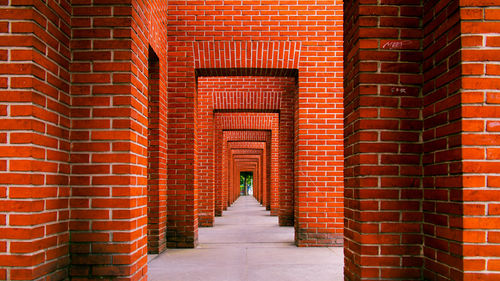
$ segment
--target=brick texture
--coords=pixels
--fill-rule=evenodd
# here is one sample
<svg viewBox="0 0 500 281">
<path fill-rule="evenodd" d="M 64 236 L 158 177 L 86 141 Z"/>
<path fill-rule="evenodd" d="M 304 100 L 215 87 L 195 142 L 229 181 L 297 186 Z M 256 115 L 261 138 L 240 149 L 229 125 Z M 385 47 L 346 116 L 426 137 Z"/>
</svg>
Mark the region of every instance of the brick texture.
<svg viewBox="0 0 500 281">
<path fill-rule="evenodd" d="M 1 99 L 2 125 L 2 171 L 4 180 L 1 187 L 2 211 L 1 220 L 6 237 L 0 237 L 0 250 L 10 252 L 2 256 L 0 279 L 17 280 L 63 280 L 72 277 L 82 280 L 100 277 L 140 280 L 146 276 L 146 216 L 148 96 L 148 29 L 159 23 L 148 11 L 155 2 L 126 1 L 119 5 L 105 2 L 93 4 L 89 1 L 9 1 L 2 1 L 1 39 L 3 43 L 0 49 L 3 61 L 9 61 L 9 67 L 1 67 Z M 160 36 L 150 42 L 158 51 L 162 41 Z"/>
<path fill-rule="evenodd" d="M 239 172 L 250 171 L 254 174 L 254 197 L 279 218 L 279 225 L 294 225 L 296 246 L 345 246 L 345 280 L 497 280 L 500 276 L 498 175 L 499 143 L 499 71 L 498 1 L 461 0 L 356 1 L 248 1 L 82 0 L 76 1 L 0 0 L 0 280 L 147 280 L 147 253 L 160 253 L 168 247 L 196 247 L 199 226 L 207 226 L 240 196 Z"/>
<path fill-rule="evenodd" d="M 340 232 L 342 179 L 340 138 L 342 125 L 341 94 L 341 2 L 321 1 L 314 3 L 268 1 L 263 3 L 238 1 L 207 2 L 165 1 L 21 1 L 1 1 L 0 42 L 0 116 L 4 119 L 0 128 L 0 170 L 3 179 L 0 185 L 2 236 L 0 240 L 0 278 L 5 279 L 105 279 L 137 280 L 146 279 L 146 253 L 159 253 L 167 247 L 194 247 L 197 243 L 197 226 L 211 221 L 218 207 L 221 211 L 237 198 L 235 174 L 248 168 L 255 172 L 260 200 L 285 225 L 296 224 L 298 246 L 333 245 Z M 204 130 L 205 104 L 197 93 L 197 77 L 222 76 L 230 84 L 242 86 L 234 96 L 219 92 L 211 97 L 213 109 L 223 116 L 218 130 Z M 262 151 L 249 162 L 231 156 L 231 142 L 249 142 L 248 147 L 258 145 Z M 221 148 L 212 156 L 203 153 L 205 146 Z M 234 111 L 245 111 L 246 116 L 226 117 Z M 209 167 L 216 159 L 222 159 L 223 167 Z M 212 195 L 220 185 L 223 191 L 220 199 Z M 251 117 L 253 109 L 264 113 L 263 117 Z M 217 170 L 229 176 L 217 182 Z M 214 186 L 208 193 L 200 186 Z M 338 196 L 332 204 L 329 196 Z"/>
<path fill-rule="evenodd" d="M 167 190 L 166 185 L 166 150 L 167 146 L 166 139 L 166 111 L 165 82 L 160 80 L 160 61 L 158 57 L 150 47 L 148 63 L 149 64 L 148 91 L 148 174 L 148 214 L 148 253 L 160 253 L 166 248 L 166 194 Z"/>
<path fill-rule="evenodd" d="M 421 109 L 422 67 L 422 7 L 420 1 L 406 1 L 401 4 L 385 1 L 378 3 L 367 1 L 352 1 L 344 6 L 346 18 L 344 28 L 347 32 L 344 39 L 345 55 L 344 105 L 345 111 L 345 255 L 345 278 L 349 280 L 400 279 L 413 280 L 421 278 L 422 258 L 422 174 L 421 157 L 422 151 L 421 136 L 422 132 Z"/>
<path fill-rule="evenodd" d="M 495 234 L 497 229 L 495 207 L 495 150 L 497 146 L 495 124 L 498 114 L 495 99 L 497 73 L 494 65 L 497 59 L 494 29 L 498 4 L 493 1 L 409 1 L 403 4 L 354 1 L 345 5 L 345 48 L 351 51 L 345 53 L 345 186 L 345 222 L 345 277 L 350 280 L 387 279 L 462 280 L 495 280 L 499 277 L 495 261 L 497 257 Z"/>
<path fill-rule="evenodd" d="M 500 269 L 497 264 L 500 254 L 498 242 L 499 228 L 499 197 L 495 195 L 499 191 L 500 185 L 498 180 L 499 138 L 498 121 L 500 117 L 500 111 L 498 95 L 500 74 L 498 67 L 500 46 L 497 26 L 499 18 L 500 1 L 460 1 L 459 15 L 460 21 L 457 31 L 461 33 L 460 41 L 462 50 L 454 54 L 453 59 L 461 58 L 461 66 L 453 69 L 461 74 L 460 108 L 456 107 L 451 111 L 451 105 L 458 102 L 449 102 L 450 111 L 459 115 L 460 124 L 453 127 L 460 127 L 461 134 L 459 142 L 461 146 L 459 154 L 462 159 L 459 182 L 455 179 L 453 187 L 460 184 L 464 191 L 450 190 L 450 200 L 462 205 L 460 209 L 463 214 L 462 222 L 456 219 L 450 220 L 450 226 L 456 234 L 457 230 L 463 231 L 459 236 L 462 240 L 462 267 L 463 275 L 450 275 L 449 279 L 458 278 L 462 280 L 494 280 L 500 278 Z M 450 245 L 450 251 L 456 256 L 457 247 L 453 247 L 458 239 L 452 239 L 447 235 L 440 235 L 454 241 Z M 451 273 L 455 273 L 456 263 L 445 263 L 450 269 Z M 453 19 L 458 16 L 454 14 Z"/>
<path fill-rule="evenodd" d="M 0 280 L 25 280 L 44 279 L 61 280 L 68 277 L 69 253 L 69 235 L 70 213 L 69 207 L 70 143 L 70 64 L 71 60 L 70 45 L 71 8 L 68 1 L 47 2 L 37 1 L 0 1 L 0 119 L 0 221 Z"/>
<path fill-rule="evenodd" d="M 119 277 L 123 279 L 138 280 L 146 277 L 147 230 L 148 142 L 148 66 L 157 74 L 161 65 L 148 65 L 149 31 L 150 27 L 159 21 L 148 21 L 150 4 L 140 1 L 129 1 L 119 5 L 111 3 L 92 3 L 88 1 L 73 2 L 72 35 L 71 48 L 73 60 L 71 68 L 72 119 L 71 190 L 71 264 L 70 276 L 81 279 L 92 279 L 100 276 Z M 158 50 L 162 38 L 156 38 L 152 48 Z M 163 53 L 156 51 L 159 59 L 163 59 Z M 159 84 L 162 79 L 152 76 Z"/>
<path fill-rule="evenodd" d="M 424 242 L 424 277 L 432 280 L 463 280 L 462 269 L 461 219 L 463 208 L 459 198 L 462 194 L 460 136 L 461 126 L 460 115 L 460 90 L 461 86 L 459 5 L 457 1 L 439 1 L 433 4 L 429 1 L 424 6 L 424 64 L 423 112 L 424 128 L 423 134 L 424 152 L 423 162 L 424 166 L 424 202 L 423 206 L 424 220 L 423 224 Z"/>
</svg>

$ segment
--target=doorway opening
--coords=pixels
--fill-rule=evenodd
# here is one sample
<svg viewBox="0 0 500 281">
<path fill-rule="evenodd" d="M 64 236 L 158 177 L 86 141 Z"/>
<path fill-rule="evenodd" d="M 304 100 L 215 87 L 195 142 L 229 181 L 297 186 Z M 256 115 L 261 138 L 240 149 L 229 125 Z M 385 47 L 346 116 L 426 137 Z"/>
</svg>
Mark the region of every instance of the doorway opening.
<svg viewBox="0 0 500 281">
<path fill-rule="evenodd" d="M 244 172 L 240 172 L 240 195 L 243 196 L 249 195 L 253 195 L 253 172 L 249 171 L 242 171 Z"/>
</svg>

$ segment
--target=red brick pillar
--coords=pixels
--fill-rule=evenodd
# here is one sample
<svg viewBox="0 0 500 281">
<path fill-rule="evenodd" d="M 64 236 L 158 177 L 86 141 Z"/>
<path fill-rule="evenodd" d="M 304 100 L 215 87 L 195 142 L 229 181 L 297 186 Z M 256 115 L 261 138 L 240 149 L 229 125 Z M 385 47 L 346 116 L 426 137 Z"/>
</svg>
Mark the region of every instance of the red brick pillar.
<svg viewBox="0 0 500 281">
<path fill-rule="evenodd" d="M 265 206 L 263 203 L 264 196 L 267 183 L 267 158 L 268 160 L 267 151 L 267 143 L 264 147 L 262 158 L 261 173 L 261 184 L 259 188 L 259 194 L 258 201 L 262 204 L 260 205 Z"/>
<path fill-rule="evenodd" d="M 1 1 L 0 8 L 0 207 L 0 280 L 59 280 L 68 279 L 69 251 L 69 200 L 70 192 L 69 183 L 70 129 L 71 125 L 70 103 L 70 47 L 71 11 L 69 1 L 58 1 L 48 4 L 44 1 L 37 1 L 35 6 L 29 1 Z"/>
<path fill-rule="evenodd" d="M 213 226 L 215 211 L 214 159 L 214 134 L 215 128 L 214 124 L 213 103 L 213 95 L 211 85 L 206 81 L 204 77 L 198 77 L 198 91 L 197 95 L 198 107 L 197 111 L 198 139 L 199 140 L 197 153 L 198 157 L 198 179 L 199 189 L 198 193 L 199 201 L 199 225 L 207 227 Z"/>
<path fill-rule="evenodd" d="M 174 40 L 167 43 L 169 61 L 168 70 L 168 137 L 167 204 L 167 247 L 195 247 L 198 242 L 198 199 L 197 190 L 198 186 L 197 179 L 197 157 L 198 141 L 196 125 L 197 104 L 195 102 L 196 86 L 193 57 L 193 45 L 189 42 L 179 42 Z M 169 20 L 175 21 L 179 15 L 172 15 Z M 179 36 L 183 36 L 181 31 Z"/>
<path fill-rule="evenodd" d="M 255 197 L 256 190 L 259 188 L 260 184 L 260 172 L 262 164 L 262 157 L 260 157 L 256 167 L 253 172 L 253 187 L 252 185 L 253 195 L 251 196 Z"/>
<path fill-rule="evenodd" d="M 280 208 L 279 213 L 279 226 L 293 226 L 294 221 L 293 214 L 293 183 L 294 185 L 293 177 L 294 161 L 293 157 L 294 143 L 293 137 L 294 133 L 294 121 L 293 117 L 294 111 L 294 100 L 297 90 L 296 80 L 293 78 L 289 78 L 290 80 L 283 91 L 280 108 L 279 135 L 279 166 L 280 176 L 279 193 L 279 204 Z"/>
<path fill-rule="evenodd" d="M 261 175 L 262 159 L 263 157 L 261 153 L 260 156 L 258 164 L 254 173 L 253 186 L 253 197 L 257 200 L 258 187 L 259 189 L 260 187 L 261 183 Z"/>
<path fill-rule="evenodd" d="M 297 246 L 325 246 L 340 245 L 342 241 L 343 219 L 342 198 L 343 186 L 342 169 L 343 165 L 342 130 L 342 46 L 342 1 L 330 1 L 327 5 L 327 13 L 321 12 L 323 2 L 315 2 L 308 5 L 307 12 L 324 15 L 324 22 L 332 26 L 325 26 L 326 33 L 324 38 L 319 31 L 313 39 L 302 42 L 298 70 L 299 88 L 294 102 L 295 115 L 294 130 L 295 134 L 294 163 L 294 193 L 295 241 Z"/>
<path fill-rule="evenodd" d="M 280 206 L 280 191 L 279 187 L 280 181 L 279 160 L 279 151 L 280 147 L 279 140 L 279 133 L 280 129 L 279 126 L 279 122 L 273 122 L 273 126 L 271 136 L 271 159 L 270 163 L 271 175 L 271 180 L 269 197 L 270 213 L 272 216 L 276 216 L 279 214 Z"/>
<path fill-rule="evenodd" d="M 228 183 L 228 207 L 229 205 L 230 207 L 234 200 L 234 173 L 235 173 L 234 169 L 235 169 L 234 165 L 234 161 L 232 157 L 230 152 L 228 152 L 228 160 L 229 164 L 228 175 L 229 182 Z"/>
<path fill-rule="evenodd" d="M 231 184 L 232 182 L 231 189 L 231 205 L 237 198 L 237 194 L 238 192 L 237 185 L 239 182 L 239 176 L 238 179 L 236 175 L 239 174 L 239 168 L 235 162 L 234 158 L 232 158 L 233 166 L 232 171 L 232 177 Z"/>
<path fill-rule="evenodd" d="M 256 198 L 258 202 L 262 204 L 262 191 L 265 184 L 265 170 L 266 160 L 265 162 L 266 156 L 266 154 L 265 145 L 264 148 L 262 152 L 261 162 L 259 168 L 259 178 L 258 195 Z"/>
<path fill-rule="evenodd" d="M 424 6 L 424 58 L 423 69 L 424 73 L 423 106 L 424 134 L 423 132 L 424 152 L 423 162 L 424 168 L 424 202 L 423 206 L 424 220 L 423 230 L 424 240 L 424 278 L 431 280 L 464 280 L 462 273 L 464 262 L 462 258 L 463 247 L 462 242 L 463 237 L 462 222 L 463 212 L 470 212 L 463 209 L 462 185 L 467 184 L 460 175 L 462 171 L 461 154 L 461 115 L 460 110 L 461 96 L 460 92 L 461 84 L 460 78 L 461 70 L 459 7 L 458 1 L 448 0 L 432 2 L 427 0 Z M 481 209 L 472 207 L 470 211 L 475 212 Z"/>
<path fill-rule="evenodd" d="M 450 200 L 463 201 L 463 224 L 450 219 L 450 223 L 453 228 L 463 227 L 462 239 L 463 247 L 463 280 L 491 280 L 500 279 L 500 196 L 500 162 L 500 95 L 499 91 L 500 79 L 500 41 L 498 23 L 500 19 L 500 1 L 460 1 L 461 56 L 462 60 L 461 71 L 462 76 L 461 105 L 462 156 L 463 162 L 462 178 L 463 194 L 454 189 L 450 192 Z M 451 275 L 453 279 L 458 280 L 459 275 Z M 450 249 L 457 244 L 450 242 Z M 447 11 L 450 16 L 454 19 L 455 15 Z M 455 103 L 449 102 L 450 109 Z M 453 58 L 459 54 L 454 54 Z"/>
<path fill-rule="evenodd" d="M 362 1 L 352 1 L 345 4 L 344 42 L 345 56 L 344 110 L 345 120 L 345 253 L 345 278 L 349 280 L 402 279 L 413 280 L 421 278 L 422 256 L 422 234 L 421 145 L 421 82 L 422 37 L 421 20 L 422 8 L 419 2 L 396 5 Z"/>
<path fill-rule="evenodd" d="M 224 165 L 224 161 L 226 161 L 225 148 L 223 145 L 225 137 L 221 129 L 215 128 L 214 137 L 215 146 L 214 147 L 214 157 L 215 161 L 214 166 L 214 177 L 215 199 L 215 216 L 221 216 L 223 211 L 227 207 L 225 198 L 227 197 L 226 185 L 223 183 L 227 181 L 227 177 L 225 177 Z"/>
<path fill-rule="evenodd" d="M 229 163 L 230 159 L 229 154 L 229 150 L 227 146 L 227 139 L 224 135 L 223 143 L 222 141 L 223 153 L 223 160 L 222 164 L 223 174 L 222 173 L 223 181 L 222 191 L 223 193 L 223 210 L 227 210 L 227 208 L 229 205 L 229 180 L 230 182 L 229 175 Z"/>
<path fill-rule="evenodd" d="M 233 198 L 232 203 L 233 203 L 239 198 L 240 194 L 240 173 L 241 171 L 239 165 L 237 165 L 236 161 L 233 156 L 233 167 L 234 165 L 233 172 L 234 170 L 233 177 Z"/>
<path fill-rule="evenodd" d="M 500 114 L 498 91 L 500 72 L 498 66 L 500 47 L 498 37 L 499 3 L 488 1 L 428 1 L 424 7 L 425 40 L 424 63 L 425 78 L 424 95 L 424 152 L 424 197 L 426 201 L 424 205 L 424 278 L 431 280 L 494 280 L 500 278 L 498 243 L 500 239 L 499 230 L 499 187 L 498 166 L 500 139 L 498 121 Z"/>
<path fill-rule="evenodd" d="M 271 182 L 272 174 L 271 176 L 272 156 L 272 151 L 271 136 L 269 133 L 266 138 L 267 161 L 266 166 L 266 181 L 267 183 L 263 190 L 263 203 L 262 203 L 266 208 L 266 210 L 270 210 L 270 204 Z"/>
<path fill-rule="evenodd" d="M 167 159 L 166 150 L 167 146 L 166 139 L 166 99 L 164 75 L 165 61 L 160 66 L 160 60 L 154 51 L 150 46 L 148 64 L 149 81 L 148 96 L 148 171 L 148 214 L 148 253 L 152 253 L 156 254 L 162 252 L 166 247 L 166 194 L 167 190 L 166 181 L 166 163 Z"/>
<path fill-rule="evenodd" d="M 75 280 L 97 279 L 103 276 L 128 280 L 140 280 L 146 276 L 147 250 L 147 182 L 148 88 L 148 59 L 147 29 L 144 3 L 133 1 L 128 5 L 96 5 L 79 2 L 73 6 L 72 54 L 73 58 L 71 80 L 72 107 L 71 204 L 71 266 L 70 273 Z M 131 32 L 133 25 L 137 33 L 144 34 L 145 38 L 136 36 Z"/>
</svg>

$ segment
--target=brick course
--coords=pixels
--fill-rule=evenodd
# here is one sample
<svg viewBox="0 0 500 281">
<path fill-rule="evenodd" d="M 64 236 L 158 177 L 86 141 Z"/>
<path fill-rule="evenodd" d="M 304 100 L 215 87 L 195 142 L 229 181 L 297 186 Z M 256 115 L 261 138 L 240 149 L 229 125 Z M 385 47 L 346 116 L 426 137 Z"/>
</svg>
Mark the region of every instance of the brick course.
<svg viewBox="0 0 500 281">
<path fill-rule="evenodd" d="M 420 278 L 422 263 L 421 251 L 422 235 L 422 203 L 421 134 L 422 130 L 420 93 L 422 85 L 422 30 L 420 1 L 408 1 L 403 4 L 373 3 L 362 1 L 354 1 L 344 6 L 346 18 L 344 29 L 348 31 L 345 36 L 344 48 L 349 51 L 345 53 L 344 107 L 345 111 L 345 219 L 345 277 L 349 280 L 363 280 L 399 278 L 413 280 Z"/>
<path fill-rule="evenodd" d="M 62 279 L 68 276 L 70 228 L 70 136 L 71 122 L 70 69 L 71 55 L 70 48 L 71 8 L 68 0 L 48 3 L 37 1 L 1 1 L 0 6 L 0 127 L 0 279 L 5 280 Z"/>
<path fill-rule="evenodd" d="M 402 4 L 355 1 L 345 5 L 345 48 L 350 51 L 345 53 L 345 112 L 346 230 L 345 271 L 347 280 L 360 280 L 378 278 L 395 279 L 458 280 L 493 280 L 498 278 L 494 260 L 498 256 L 494 249 L 495 218 L 493 193 L 495 186 L 493 172 L 496 166 L 494 152 L 496 147 L 494 121 L 498 116 L 492 92 L 496 75 L 490 61 L 495 61 L 492 24 L 498 3 L 479 1 L 409 1 Z"/>
<path fill-rule="evenodd" d="M 254 196 L 279 219 L 279 225 L 295 225 L 295 243 L 299 246 L 345 245 L 345 280 L 495 280 L 499 278 L 498 173 L 499 145 L 498 40 L 499 1 L 456 0 L 422 1 L 276 1 L 168 1 L 160 0 L 0 1 L 0 248 L 0 280 L 92 280 L 96 279 L 147 280 L 147 253 L 160 253 L 168 247 L 196 247 L 199 226 L 209 226 L 239 195 L 239 172 L 254 172 Z"/>
<path fill-rule="evenodd" d="M 498 140 L 498 121 L 500 117 L 500 111 L 498 106 L 499 74 L 497 66 L 499 59 L 498 28 L 493 26 L 498 25 L 500 3 L 496 2 L 489 3 L 481 1 L 462 1 L 458 12 L 460 21 L 457 31 L 461 33 L 460 41 L 462 49 L 460 53 L 455 54 L 461 58 L 460 74 L 461 76 L 460 109 L 456 108 L 460 117 L 461 143 L 460 154 L 462 159 L 460 183 L 463 191 L 458 193 L 455 188 L 450 194 L 450 199 L 460 203 L 463 216 L 462 221 L 450 221 L 450 226 L 461 230 L 463 266 L 463 280 L 479 279 L 484 280 L 492 280 L 500 278 L 500 269 L 497 264 L 500 253 L 498 249 L 498 214 L 499 199 L 495 195 L 500 187 L 498 180 L 498 154 L 500 142 Z M 453 268 L 454 264 L 448 266 Z"/>
</svg>

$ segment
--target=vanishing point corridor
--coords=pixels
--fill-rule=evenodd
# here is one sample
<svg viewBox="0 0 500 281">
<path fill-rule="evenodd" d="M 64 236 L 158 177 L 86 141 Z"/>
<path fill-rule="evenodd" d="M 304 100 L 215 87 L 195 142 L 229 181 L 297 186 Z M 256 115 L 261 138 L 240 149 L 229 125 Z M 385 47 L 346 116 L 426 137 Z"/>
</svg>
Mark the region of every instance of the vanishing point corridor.
<svg viewBox="0 0 500 281">
<path fill-rule="evenodd" d="M 459 281 L 500 281 L 500 0 L 105 0 L 0 0 L 0 280 L 71 281 L 117 280 L 122 281 L 174 280 L 351 281 L 400 280 Z"/>
<path fill-rule="evenodd" d="M 242 196 L 220 217 L 216 217 L 213 228 L 199 228 L 199 247 L 192 249 L 170 249 L 157 256 L 150 256 L 150 261 L 148 265 L 148 275 L 151 281 L 179 281 L 192 280 L 215 281 L 246 280 L 251 281 L 266 280 L 307 281 L 332 281 L 343 280 L 343 247 L 296 247 L 293 242 L 294 237 L 293 227 L 279 227 L 277 217 L 272 216 L 251 196 Z"/>
</svg>

